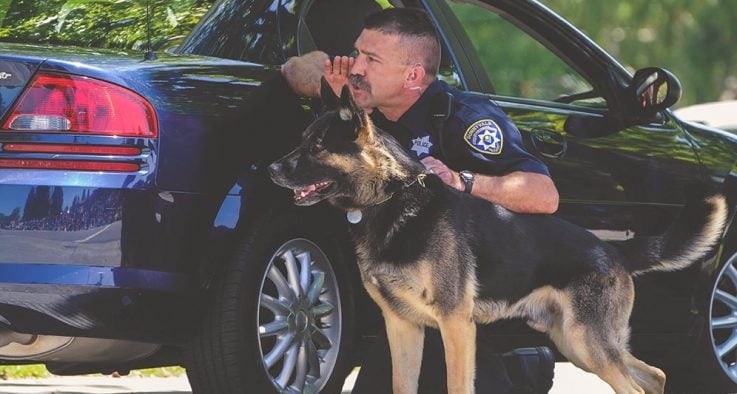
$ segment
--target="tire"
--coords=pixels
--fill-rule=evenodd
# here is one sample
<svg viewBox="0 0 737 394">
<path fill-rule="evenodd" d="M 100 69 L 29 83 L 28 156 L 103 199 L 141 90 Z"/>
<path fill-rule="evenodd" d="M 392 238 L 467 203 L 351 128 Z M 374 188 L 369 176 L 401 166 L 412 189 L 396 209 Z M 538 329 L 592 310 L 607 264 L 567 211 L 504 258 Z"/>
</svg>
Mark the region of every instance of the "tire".
<svg viewBox="0 0 737 394">
<path fill-rule="evenodd" d="M 192 342 L 187 352 L 187 374 L 194 393 L 211 394 L 290 392 L 311 393 L 339 393 L 352 365 L 352 354 L 355 341 L 353 292 L 345 261 L 351 254 L 345 253 L 339 244 L 327 234 L 325 223 L 293 215 L 269 216 L 254 227 L 236 249 L 236 253 L 216 287 L 201 330 Z"/>
<path fill-rule="evenodd" d="M 708 314 L 704 320 L 702 332 L 698 335 L 697 346 L 694 359 L 688 361 L 686 365 L 667 370 L 667 391 L 674 393 L 737 393 L 737 255 L 733 255 L 722 267 L 712 285 L 708 295 Z"/>
</svg>

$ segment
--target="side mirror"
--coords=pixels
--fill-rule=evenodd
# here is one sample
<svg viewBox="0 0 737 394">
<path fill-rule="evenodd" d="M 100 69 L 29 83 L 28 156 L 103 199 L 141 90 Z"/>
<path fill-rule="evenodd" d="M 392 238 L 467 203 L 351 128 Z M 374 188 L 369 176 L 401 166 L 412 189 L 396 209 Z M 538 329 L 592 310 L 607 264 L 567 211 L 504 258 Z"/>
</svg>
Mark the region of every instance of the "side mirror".
<svg viewBox="0 0 737 394">
<path fill-rule="evenodd" d="M 673 105 L 680 99 L 682 91 L 680 82 L 672 73 L 664 69 L 653 67 L 649 67 L 637 71 L 632 80 L 630 87 L 633 110 L 638 112 L 646 116 L 651 116 Z"/>
<path fill-rule="evenodd" d="M 565 122 L 564 129 L 569 134 L 580 137 L 601 137 L 615 133 L 630 125 L 641 123 L 645 119 L 651 119 L 665 109 L 673 105 L 680 99 L 682 91 L 680 82 L 674 75 L 665 69 L 654 67 L 649 67 L 637 71 L 633 77 L 631 84 L 624 92 L 626 105 L 622 111 L 616 111 L 614 116 L 595 117 L 571 115 Z"/>
</svg>

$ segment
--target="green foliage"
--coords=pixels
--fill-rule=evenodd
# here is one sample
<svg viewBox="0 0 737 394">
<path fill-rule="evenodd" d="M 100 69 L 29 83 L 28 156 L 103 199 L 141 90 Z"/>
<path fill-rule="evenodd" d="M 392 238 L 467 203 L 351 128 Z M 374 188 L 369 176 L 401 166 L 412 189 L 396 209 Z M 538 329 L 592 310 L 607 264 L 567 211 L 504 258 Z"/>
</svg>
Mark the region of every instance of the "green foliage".
<svg viewBox="0 0 737 394">
<path fill-rule="evenodd" d="M 468 4 L 450 3 L 450 7 L 466 31 L 495 89 L 495 93 L 504 96 L 551 100 L 561 97 L 591 91 L 591 86 L 558 57 L 532 37 L 520 31 L 518 27 L 494 13 L 481 9 L 477 5 Z"/>
<path fill-rule="evenodd" d="M 9 379 L 32 378 L 41 378 L 51 376 L 51 375 L 43 364 L 35 364 L 31 365 L 4 366 L 0 366 L 0 379 Z"/>
<path fill-rule="evenodd" d="M 5 380 L 10 379 L 41 378 L 53 376 L 46 368 L 43 364 L 33 364 L 29 365 L 0 366 L 0 379 Z M 153 368 L 146 369 L 134 370 L 130 372 L 130 376 L 147 377 L 171 377 L 180 376 L 185 373 L 185 369 L 178 366 L 173 366 L 169 367 Z"/>
<path fill-rule="evenodd" d="M 582 30 L 616 58 L 635 69 L 651 66 L 660 66 L 673 71 L 683 83 L 684 95 L 679 105 L 686 105 L 700 102 L 737 98 L 737 53 L 732 49 L 737 41 L 737 24 L 733 23 L 737 15 L 737 1 L 731 0 L 633 0 L 614 2 L 575 0 L 540 0 Z"/>
<path fill-rule="evenodd" d="M 6 12 L 0 28 L 0 40 L 15 42 L 26 42 L 124 49 L 145 49 L 147 45 L 146 13 L 147 9 L 147 0 L 0 0 L 0 11 L 5 7 Z M 153 17 L 151 18 L 152 48 L 157 49 L 174 45 L 186 35 L 211 5 L 212 0 L 149 0 Z"/>
<path fill-rule="evenodd" d="M 737 14 L 737 0 L 631 0 L 615 2 L 576 0 L 539 0 L 572 23 L 633 71 L 640 68 L 658 66 L 671 70 L 682 81 L 684 94 L 678 106 L 708 101 L 737 98 L 737 53 L 731 49 L 737 39 L 737 25 L 732 21 Z M 451 7 L 462 22 L 481 58 L 499 94 L 535 98 L 550 99 L 556 96 L 583 92 L 587 89 L 570 69 L 528 37 L 487 11 L 471 5 L 450 2 Z"/>
<path fill-rule="evenodd" d="M 185 369 L 181 367 L 175 366 L 167 367 L 144 369 L 131 371 L 130 376 L 156 377 L 171 377 L 180 376 L 185 374 Z"/>
</svg>

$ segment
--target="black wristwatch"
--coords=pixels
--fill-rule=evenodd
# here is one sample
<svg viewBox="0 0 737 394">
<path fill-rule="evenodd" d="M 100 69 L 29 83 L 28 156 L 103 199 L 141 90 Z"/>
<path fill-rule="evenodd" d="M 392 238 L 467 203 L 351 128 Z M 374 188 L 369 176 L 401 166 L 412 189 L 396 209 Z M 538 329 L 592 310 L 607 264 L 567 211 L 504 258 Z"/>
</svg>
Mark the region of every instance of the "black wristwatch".
<svg viewBox="0 0 737 394">
<path fill-rule="evenodd" d="M 475 176 L 473 172 L 465 170 L 463 170 L 459 172 L 459 174 L 460 178 L 464 185 L 464 192 L 470 194 L 472 190 L 474 182 Z"/>
</svg>

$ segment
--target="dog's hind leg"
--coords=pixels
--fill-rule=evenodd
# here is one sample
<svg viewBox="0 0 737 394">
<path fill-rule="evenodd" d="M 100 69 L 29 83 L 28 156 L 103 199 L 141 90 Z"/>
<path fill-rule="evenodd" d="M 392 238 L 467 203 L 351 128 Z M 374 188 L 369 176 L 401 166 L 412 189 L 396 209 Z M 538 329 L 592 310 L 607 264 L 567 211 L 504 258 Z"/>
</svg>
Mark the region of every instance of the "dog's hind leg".
<svg viewBox="0 0 737 394">
<path fill-rule="evenodd" d="M 460 314 L 447 317 L 438 322 L 444 346 L 446 363 L 448 375 L 447 378 L 448 394 L 468 394 L 474 392 L 475 365 L 476 349 L 476 325 L 471 319 L 470 314 Z"/>
<path fill-rule="evenodd" d="M 625 350 L 624 355 L 624 361 L 633 379 L 648 393 L 663 394 L 665 387 L 666 377 L 663 371 L 658 368 L 651 366 L 636 358 L 631 354 Z"/>
<path fill-rule="evenodd" d="M 613 272 L 605 275 L 594 273 L 590 276 L 584 278 L 567 290 L 558 298 L 560 312 L 549 331 L 550 336 L 562 354 L 566 356 L 573 364 L 585 370 L 596 374 L 618 393 L 644 393 L 640 378 L 643 370 L 637 367 L 638 379 L 634 379 L 631 373 L 634 365 L 630 361 L 627 346 L 629 334 L 628 321 L 634 297 L 634 288 L 630 277 L 625 272 Z M 649 384 L 646 389 L 652 389 Z"/>
<path fill-rule="evenodd" d="M 390 311 L 384 310 L 384 315 L 392 362 L 392 382 L 394 394 L 416 394 L 418 390 L 418 382 L 422 358 L 424 339 L 424 327 L 402 318 Z"/>
<path fill-rule="evenodd" d="M 623 359 L 622 354 L 616 347 L 612 347 L 605 343 L 592 332 L 591 327 L 570 320 L 560 325 L 554 324 L 549 333 L 558 350 L 571 362 L 578 367 L 588 372 L 594 373 L 607 383 L 619 394 L 641 394 L 645 391 L 630 377 L 628 369 Z"/>
</svg>

